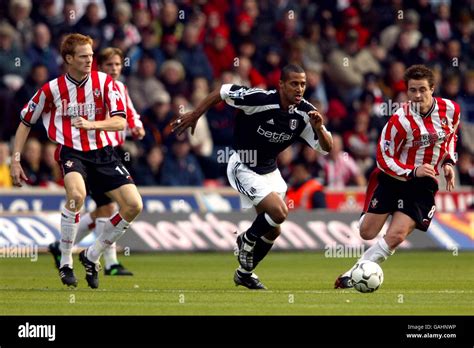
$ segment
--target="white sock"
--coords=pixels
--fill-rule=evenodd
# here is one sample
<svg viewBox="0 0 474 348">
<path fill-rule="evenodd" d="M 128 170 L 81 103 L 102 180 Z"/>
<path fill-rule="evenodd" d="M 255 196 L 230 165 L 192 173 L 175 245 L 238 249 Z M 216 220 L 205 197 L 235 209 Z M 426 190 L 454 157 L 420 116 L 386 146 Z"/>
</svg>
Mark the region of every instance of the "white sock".
<svg viewBox="0 0 474 348">
<path fill-rule="evenodd" d="M 61 231 L 60 246 L 61 254 L 60 269 L 65 265 L 69 265 L 70 269 L 73 267 L 72 250 L 77 231 L 80 218 L 80 214 L 75 212 L 70 211 L 66 208 L 64 206 L 61 213 Z"/>
<path fill-rule="evenodd" d="M 75 244 L 79 244 L 84 238 L 92 232 L 95 226 L 95 225 L 90 213 L 89 212 L 84 215 L 82 215 L 78 226 L 78 229 L 75 241 Z"/>
<path fill-rule="evenodd" d="M 116 247 L 116 243 L 113 243 L 113 244 L 106 248 L 103 253 L 104 260 L 106 269 L 110 269 L 111 266 L 119 263 L 117 257 Z"/>
<path fill-rule="evenodd" d="M 384 238 L 380 238 L 377 242 L 364 252 L 364 253 L 358 261 L 358 262 L 364 260 L 369 260 L 380 264 L 386 260 L 390 256 L 394 254 L 395 250 L 390 250 Z M 343 274 L 343 276 L 349 276 L 353 268 L 350 269 L 350 270 Z"/>
<path fill-rule="evenodd" d="M 96 218 L 96 229 L 98 236 L 95 242 L 92 246 L 87 249 L 86 255 L 89 260 L 95 263 L 99 262 L 100 257 L 107 247 L 111 246 L 114 243 L 124 234 L 130 225 L 130 222 L 128 222 L 121 217 L 119 213 L 117 213 L 111 218 Z"/>
</svg>

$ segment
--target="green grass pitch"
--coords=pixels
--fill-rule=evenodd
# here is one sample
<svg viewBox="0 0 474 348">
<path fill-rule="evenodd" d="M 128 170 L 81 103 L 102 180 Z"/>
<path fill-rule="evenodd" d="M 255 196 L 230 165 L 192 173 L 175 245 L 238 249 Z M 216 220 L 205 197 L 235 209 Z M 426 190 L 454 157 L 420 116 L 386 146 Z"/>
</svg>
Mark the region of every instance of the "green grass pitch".
<svg viewBox="0 0 474 348">
<path fill-rule="evenodd" d="M 121 258 L 122 262 L 136 274 L 132 277 L 106 277 L 100 273 L 100 288 L 95 290 L 89 289 L 84 278 L 84 269 L 75 256 L 75 268 L 79 283 L 77 289 L 69 289 L 62 285 L 50 254 L 40 254 L 37 262 L 32 262 L 28 259 L 5 258 L 0 260 L 0 315 L 444 315 L 473 315 L 474 253 L 461 251 L 456 257 L 449 251 L 433 251 L 415 252 L 399 251 L 382 265 L 385 279 L 381 288 L 374 293 L 363 294 L 353 290 L 333 290 L 333 283 L 337 275 L 352 265 L 355 259 L 341 258 L 326 258 L 323 253 L 302 252 L 296 253 L 273 252 L 258 266 L 257 273 L 269 290 L 265 291 L 251 291 L 242 287 L 235 287 L 232 278 L 237 262 L 232 253 L 196 253 L 138 254 Z"/>
</svg>

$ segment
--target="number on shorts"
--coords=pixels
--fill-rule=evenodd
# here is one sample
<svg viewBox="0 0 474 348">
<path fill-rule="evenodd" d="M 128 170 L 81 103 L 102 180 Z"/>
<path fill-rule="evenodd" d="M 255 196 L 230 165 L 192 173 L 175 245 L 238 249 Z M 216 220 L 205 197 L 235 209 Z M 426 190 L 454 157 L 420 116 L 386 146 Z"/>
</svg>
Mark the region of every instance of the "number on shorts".
<svg viewBox="0 0 474 348">
<path fill-rule="evenodd" d="M 431 219 L 432 219 L 432 218 L 434 215 L 436 208 L 436 207 L 434 204 L 428 214 L 428 218 Z"/>
<path fill-rule="evenodd" d="M 116 166 L 115 169 L 116 170 L 122 175 L 130 175 L 127 169 L 122 165 L 120 168 L 120 166 Z"/>
</svg>

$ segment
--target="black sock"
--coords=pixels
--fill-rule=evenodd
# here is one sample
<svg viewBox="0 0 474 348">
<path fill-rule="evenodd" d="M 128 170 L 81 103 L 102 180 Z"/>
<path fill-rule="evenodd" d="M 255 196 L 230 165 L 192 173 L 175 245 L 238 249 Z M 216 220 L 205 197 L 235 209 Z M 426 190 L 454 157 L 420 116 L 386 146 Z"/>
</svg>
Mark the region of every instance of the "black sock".
<svg viewBox="0 0 474 348">
<path fill-rule="evenodd" d="M 270 231 L 274 227 L 270 225 L 267 221 L 265 217 L 265 213 L 260 213 L 256 218 L 251 226 L 245 233 L 243 237 L 245 237 L 248 241 L 252 242 L 256 242 L 261 237 Z"/>
<path fill-rule="evenodd" d="M 254 262 L 255 268 L 259 262 L 263 260 L 273 246 L 274 243 L 268 243 L 261 239 L 263 238 L 259 238 L 256 242 L 254 250 Z"/>
</svg>

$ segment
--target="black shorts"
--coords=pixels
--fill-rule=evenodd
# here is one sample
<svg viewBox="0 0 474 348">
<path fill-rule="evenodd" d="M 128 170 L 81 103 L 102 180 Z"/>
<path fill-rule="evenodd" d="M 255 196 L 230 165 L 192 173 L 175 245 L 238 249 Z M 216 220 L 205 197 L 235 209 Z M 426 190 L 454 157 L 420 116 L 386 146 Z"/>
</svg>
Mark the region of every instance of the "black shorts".
<svg viewBox="0 0 474 348">
<path fill-rule="evenodd" d="M 86 152 L 76 150 L 65 146 L 59 145 L 56 154 L 56 158 L 62 170 L 64 176 L 71 172 L 77 172 L 81 174 L 85 180 L 88 191 L 91 196 L 98 198 L 105 193 L 127 184 L 134 184 L 133 180 L 128 171 L 124 166 L 112 147 L 108 146 L 100 149 Z M 108 202 L 101 201 L 101 205 L 108 204 Z"/>
<path fill-rule="evenodd" d="M 113 202 L 113 200 L 108 196 L 104 193 L 92 193 L 91 191 L 90 195 L 91 199 L 96 203 L 96 207 L 101 207 L 109 204 Z M 126 154 L 122 147 L 117 145 L 114 149 L 114 150 L 119 159 L 120 159 L 127 169 L 130 169 L 127 164 L 128 163 L 126 159 Z"/>
<path fill-rule="evenodd" d="M 380 169 L 375 169 L 370 178 L 367 190 L 365 202 L 364 212 L 379 214 L 394 213 L 396 210 L 402 212 L 412 218 L 416 224 L 416 228 L 423 231 L 427 231 L 436 209 L 435 204 L 435 196 L 438 190 L 438 183 L 431 178 L 427 177 L 417 178 L 407 181 L 400 181 L 384 173 Z"/>
</svg>

